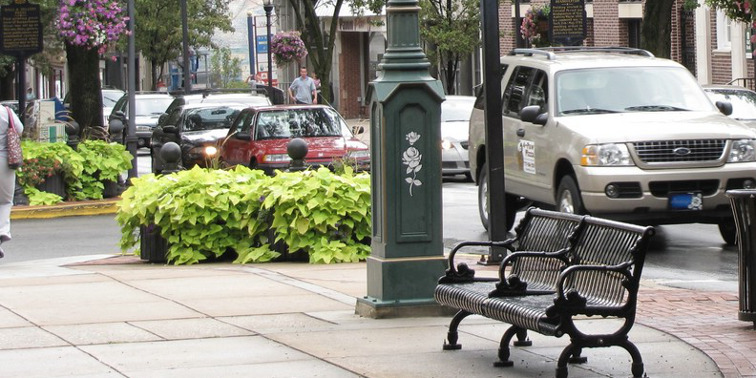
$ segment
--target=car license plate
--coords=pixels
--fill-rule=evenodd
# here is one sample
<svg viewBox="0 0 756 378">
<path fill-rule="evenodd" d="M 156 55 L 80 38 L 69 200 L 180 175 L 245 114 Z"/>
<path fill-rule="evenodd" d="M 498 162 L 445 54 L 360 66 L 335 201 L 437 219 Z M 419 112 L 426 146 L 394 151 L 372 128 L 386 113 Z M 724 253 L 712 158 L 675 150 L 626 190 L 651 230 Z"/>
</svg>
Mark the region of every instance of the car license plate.
<svg viewBox="0 0 756 378">
<path fill-rule="evenodd" d="M 669 195 L 668 202 L 669 209 L 674 210 L 690 210 L 697 211 L 702 210 L 703 204 L 702 193 L 675 193 Z"/>
</svg>

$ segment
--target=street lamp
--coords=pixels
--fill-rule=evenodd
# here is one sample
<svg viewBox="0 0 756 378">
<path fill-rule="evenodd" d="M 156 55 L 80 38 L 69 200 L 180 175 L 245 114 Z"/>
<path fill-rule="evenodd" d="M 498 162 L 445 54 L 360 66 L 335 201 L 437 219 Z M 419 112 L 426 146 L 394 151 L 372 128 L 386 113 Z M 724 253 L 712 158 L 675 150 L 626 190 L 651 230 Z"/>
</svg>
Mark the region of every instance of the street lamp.
<svg viewBox="0 0 756 378">
<path fill-rule="evenodd" d="M 268 59 L 268 79 L 269 95 L 273 94 L 272 93 L 272 66 L 271 43 L 271 14 L 273 7 L 272 0 L 264 0 L 264 9 L 266 17 L 267 29 L 267 37 Z"/>
<path fill-rule="evenodd" d="M 255 48 L 254 25 L 254 15 L 251 11 L 247 13 L 247 21 L 248 43 L 248 50 L 250 66 L 250 75 L 254 77 L 255 73 Z"/>
</svg>

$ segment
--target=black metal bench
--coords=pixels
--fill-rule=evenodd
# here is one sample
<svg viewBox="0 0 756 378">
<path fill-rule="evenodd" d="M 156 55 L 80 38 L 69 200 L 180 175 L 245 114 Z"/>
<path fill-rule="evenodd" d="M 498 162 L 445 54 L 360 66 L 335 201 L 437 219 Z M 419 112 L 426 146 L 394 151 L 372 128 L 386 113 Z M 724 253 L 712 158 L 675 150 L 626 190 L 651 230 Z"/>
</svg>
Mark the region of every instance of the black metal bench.
<svg viewBox="0 0 756 378">
<path fill-rule="evenodd" d="M 555 337 L 570 335 L 570 344 L 563 349 L 557 364 L 556 377 L 567 377 L 567 362 L 582 363 L 587 361 L 581 354 L 584 348 L 619 346 L 628 351 L 633 359 L 632 372 L 635 377 L 642 376 L 644 369 L 639 350 L 629 341 L 628 334 L 634 323 L 639 283 L 648 242 L 654 231 L 652 227 L 644 227 L 587 216 L 578 216 L 530 208 L 516 230 L 517 237 L 503 242 L 463 242 L 455 247 L 449 257 L 449 268 L 436 287 L 435 298 L 440 304 L 459 309 L 450 324 L 444 349 L 459 349 L 457 329 L 461 320 L 473 313 L 511 324 L 501 339 L 496 366 L 511 366 L 509 344 L 513 337 L 518 336 L 514 346 L 530 346 L 531 342 L 527 337 L 528 330 Z M 499 278 L 475 278 L 474 271 L 462 263 L 455 268 L 454 257 L 459 249 L 470 245 L 504 246 L 513 251 L 502 262 L 499 268 Z M 575 326 L 574 317 L 580 315 L 624 319 L 623 325 L 612 334 L 585 334 Z"/>
</svg>

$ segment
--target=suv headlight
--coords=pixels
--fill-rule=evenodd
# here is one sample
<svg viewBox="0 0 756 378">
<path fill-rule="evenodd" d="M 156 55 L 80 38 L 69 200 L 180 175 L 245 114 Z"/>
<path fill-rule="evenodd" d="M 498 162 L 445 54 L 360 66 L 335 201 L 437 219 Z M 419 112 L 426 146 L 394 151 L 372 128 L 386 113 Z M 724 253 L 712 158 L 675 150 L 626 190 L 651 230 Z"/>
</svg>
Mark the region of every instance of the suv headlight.
<svg viewBox="0 0 756 378">
<path fill-rule="evenodd" d="M 729 162 L 751 162 L 756 161 L 756 140 L 752 139 L 742 139 L 740 140 L 733 141 L 729 156 L 727 160 Z"/>
<path fill-rule="evenodd" d="M 582 149 L 581 164 L 583 166 L 630 166 L 634 165 L 631 158 L 628 150 L 626 144 L 620 144 L 610 143 L 612 144 L 587 145 Z"/>
</svg>

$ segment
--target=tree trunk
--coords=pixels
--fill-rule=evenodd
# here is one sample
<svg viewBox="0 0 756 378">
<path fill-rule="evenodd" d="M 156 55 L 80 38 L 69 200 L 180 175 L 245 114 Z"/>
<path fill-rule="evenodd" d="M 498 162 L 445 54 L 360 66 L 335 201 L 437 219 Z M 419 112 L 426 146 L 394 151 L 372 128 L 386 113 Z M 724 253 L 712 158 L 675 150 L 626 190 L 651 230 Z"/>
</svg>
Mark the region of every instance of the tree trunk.
<svg viewBox="0 0 756 378">
<path fill-rule="evenodd" d="M 455 95 L 455 89 L 456 67 L 453 60 L 446 60 L 446 68 L 445 72 L 446 80 L 446 95 Z"/>
<path fill-rule="evenodd" d="M 646 1 L 641 29 L 641 46 L 658 57 L 667 58 L 671 58 L 671 19 L 674 6 L 675 0 L 655 0 L 651 1 Z"/>
<path fill-rule="evenodd" d="M 69 70 L 71 116 L 79 125 L 81 135 L 97 135 L 99 134 L 86 131 L 95 126 L 103 126 L 103 116 L 99 59 L 99 55 L 96 49 L 87 49 L 83 47 L 66 44 L 66 52 Z"/>
</svg>

